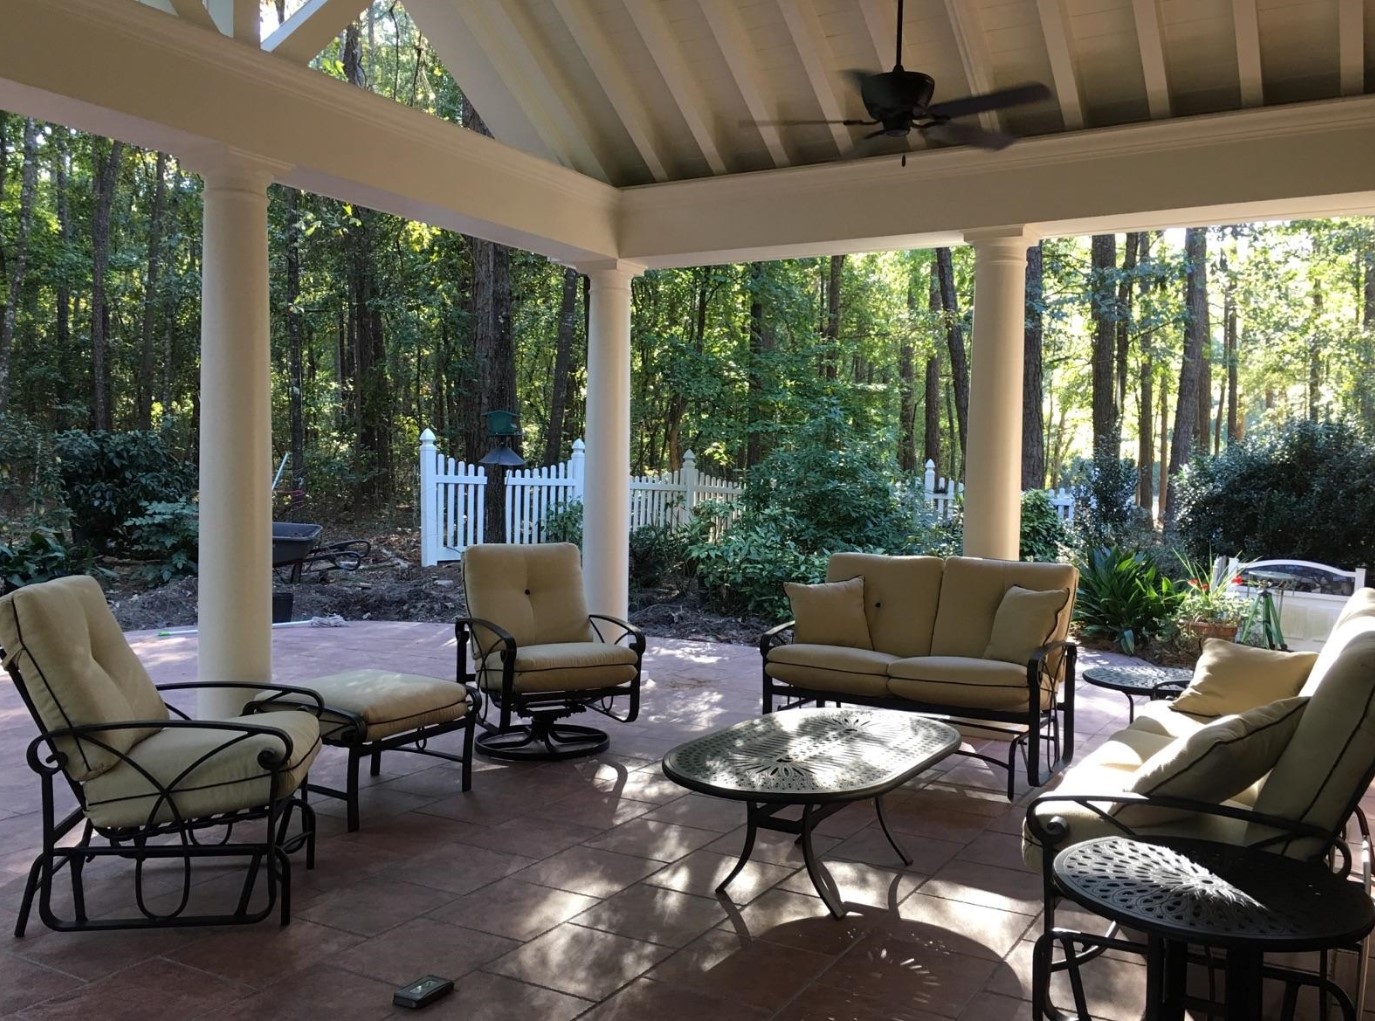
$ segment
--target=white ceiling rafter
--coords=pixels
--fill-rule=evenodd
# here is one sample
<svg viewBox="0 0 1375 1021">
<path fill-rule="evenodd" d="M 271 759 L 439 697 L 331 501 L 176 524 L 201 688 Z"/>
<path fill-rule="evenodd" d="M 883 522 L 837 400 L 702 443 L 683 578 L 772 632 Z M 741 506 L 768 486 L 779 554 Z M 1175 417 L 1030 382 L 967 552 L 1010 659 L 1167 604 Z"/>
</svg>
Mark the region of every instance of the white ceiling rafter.
<svg viewBox="0 0 1375 1021">
<path fill-rule="evenodd" d="M 833 62 L 819 21 L 813 9 L 801 0 L 778 0 L 778 5 L 805 71 L 823 118 L 829 121 L 840 121 L 845 115 L 834 89 L 830 72 Z M 847 127 L 836 123 L 828 125 L 839 154 L 846 155 L 855 147 Z"/>
<path fill-rule="evenodd" d="M 763 80 L 754 50 L 748 43 L 748 37 L 733 0 L 699 0 L 699 5 L 735 84 L 776 167 L 788 166 L 791 162 L 777 127 L 769 122 L 777 116 L 765 99 Z"/>
<path fill-rule="evenodd" d="M 586 0 L 554 0 L 555 7 L 624 127 L 654 181 L 666 181 L 670 176 L 653 137 L 652 117 L 630 79 L 620 59 L 611 49 L 588 9 Z"/>
<path fill-rule="evenodd" d="M 1037 0 L 1039 17 L 1050 63 L 1055 91 L 1066 130 L 1080 130 L 1086 126 L 1081 94 L 1069 42 L 1069 28 L 1062 0 Z"/>
<path fill-rule="evenodd" d="M 330 42 L 348 27 L 366 7 L 366 2 L 361 3 L 357 0 L 308 0 L 281 25 L 267 36 L 261 45 L 264 50 L 299 64 L 307 64 L 322 52 Z"/>
<path fill-rule="evenodd" d="M 170 0 L 136 0 L 144 5 L 167 14 L 171 14 L 175 16 L 177 13 L 175 8 Z"/>
<path fill-rule="evenodd" d="M 971 92 L 977 94 L 992 91 L 991 65 L 977 11 L 968 0 L 945 0 L 945 8 L 956 42 L 959 54 Z M 985 111 L 979 114 L 980 125 L 987 131 L 1000 131 L 999 117 L 995 111 Z"/>
<path fill-rule="evenodd" d="M 506 88 L 550 147 L 564 164 L 599 180 L 608 181 L 610 176 L 586 139 L 591 133 L 565 97 L 572 98 L 572 90 L 554 83 L 545 69 L 554 65 L 547 54 L 533 52 L 534 41 L 517 26 L 504 2 L 486 0 L 479 4 L 457 4 L 458 13 L 478 43 L 493 59 L 493 65 Z"/>
<path fill-rule="evenodd" d="M 1232 0 L 1232 5 L 1241 103 L 1244 108 L 1264 105 L 1264 92 L 1257 6 L 1256 0 Z"/>
<path fill-rule="evenodd" d="M 1339 0 L 1340 91 L 1343 96 L 1360 95 L 1364 93 L 1364 0 Z"/>
<path fill-rule="evenodd" d="M 261 0 L 206 0 L 207 10 L 222 34 L 257 47 L 261 41 Z"/>
<path fill-rule="evenodd" d="M 172 5 L 178 17 L 192 24 L 218 31 L 218 27 L 206 9 L 203 0 L 171 0 Z"/>
<path fill-rule="evenodd" d="M 708 119 L 709 105 L 701 88 L 693 76 L 680 47 L 659 6 L 642 0 L 621 0 L 640 37 L 652 54 L 659 72 L 702 155 L 714 175 L 726 174 L 728 170 Z"/>
<path fill-rule="evenodd" d="M 1146 93 L 1150 115 L 1154 119 L 1169 118 L 1172 113 L 1164 56 L 1160 15 L 1155 0 L 1133 0 L 1133 10 L 1136 27 Z"/>
</svg>

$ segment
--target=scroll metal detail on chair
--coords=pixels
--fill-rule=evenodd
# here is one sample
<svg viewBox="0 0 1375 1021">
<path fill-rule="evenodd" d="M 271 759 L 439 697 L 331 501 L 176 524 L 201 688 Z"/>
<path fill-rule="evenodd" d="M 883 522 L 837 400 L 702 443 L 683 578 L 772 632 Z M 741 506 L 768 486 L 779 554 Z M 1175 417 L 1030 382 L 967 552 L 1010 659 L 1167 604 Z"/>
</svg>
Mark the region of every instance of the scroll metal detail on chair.
<svg viewBox="0 0 1375 1021">
<path fill-rule="evenodd" d="M 526 546 L 488 544 L 469 547 L 463 558 L 464 589 L 470 615 L 455 622 L 459 648 L 471 647 L 473 671 L 464 675 L 488 695 L 480 724 L 485 732 L 476 739 L 478 751 L 492 757 L 511 759 L 561 759 L 595 754 L 608 746 L 608 735 L 596 728 L 563 722 L 567 717 L 591 710 L 625 723 L 637 718 L 645 638 L 640 630 L 620 619 L 588 612 L 583 589 L 580 555 L 577 546 L 564 543 Z"/>
<path fill-rule="evenodd" d="M 41 782 L 42 847 L 29 872 L 14 934 L 23 936 L 36 895 L 41 921 L 57 931 L 250 923 L 266 918 L 280 900 L 282 925 L 290 920 L 290 853 L 304 847 L 308 869 L 314 861 L 314 814 L 304 795 L 305 777 L 319 750 L 319 698 L 300 688 L 246 683 L 154 685 L 120 631 L 98 584 L 90 577 L 70 577 L 23 588 L 0 598 L 0 656 L 41 733 L 29 744 L 27 760 Z M 242 688 L 245 702 L 262 691 L 269 700 L 290 694 L 307 700 L 298 710 L 265 718 L 246 705 L 245 716 L 196 721 L 163 700 L 162 692 L 208 687 Z M 83 873 L 90 861 L 112 857 L 133 861 L 136 915 L 90 917 L 86 906 Z M 191 915 L 192 863 L 198 859 L 246 858 L 247 870 L 233 912 Z M 150 902 L 145 873 L 150 863 L 165 860 L 181 862 L 180 889 L 166 906 Z M 55 879 L 65 869 L 71 880 L 72 918 L 59 917 L 52 904 Z M 65 780 L 77 806 L 58 818 L 57 789 Z M 266 903 L 251 906 L 260 872 L 266 876 Z M 289 833 L 296 814 L 302 819 L 298 833 Z M 75 831 L 76 842 L 60 844 Z"/>
</svg>

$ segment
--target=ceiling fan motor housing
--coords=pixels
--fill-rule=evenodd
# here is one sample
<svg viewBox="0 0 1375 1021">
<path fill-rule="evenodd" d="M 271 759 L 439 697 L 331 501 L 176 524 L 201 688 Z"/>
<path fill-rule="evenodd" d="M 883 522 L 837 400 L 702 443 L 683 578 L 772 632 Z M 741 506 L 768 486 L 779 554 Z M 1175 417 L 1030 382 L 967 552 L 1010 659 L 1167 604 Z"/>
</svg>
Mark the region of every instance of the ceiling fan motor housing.
<svg viewBox="0 0 1375 1021">
<path fill-rule="evenodd" d="M 874 120 L 885 122 L 900 117 L 910 119 L 914 114 L 918 114 L 929 105 L 934 91 L 934 81 L 928 74 L 906 70 L 899 66 L 890 71 L 871 75 L 863 81 L 861 87 L 861 97 L 868 112 Z"/>
</svg>

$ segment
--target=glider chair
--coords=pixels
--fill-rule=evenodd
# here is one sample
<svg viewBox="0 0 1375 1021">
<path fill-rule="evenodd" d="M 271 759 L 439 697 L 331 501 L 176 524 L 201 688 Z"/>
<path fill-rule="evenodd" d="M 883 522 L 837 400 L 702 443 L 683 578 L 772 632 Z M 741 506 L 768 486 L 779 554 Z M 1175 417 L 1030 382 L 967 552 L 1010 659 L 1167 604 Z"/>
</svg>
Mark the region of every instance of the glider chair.
<svg viewBox="0 0 1375 1021">
<path fill-rule="evenodd" d="M 63 931 L 247 923 L 265 919 L 280 898 L 282 925 L 290 915 L 290 853 L 305 846 L 307 868 L 314 866 L 314 816 L 304 797 L 305 776 L 319 749 L 319 697 L 302 689 L 272 685 L 175 683 L 155 686 L 123 636 L 94 578 L 70 577 L 18 589 L 0 599 L 0 656 L 41 733 L 28 746 L 27 760 L 41 782 L 42 847 L 30 870 L 14 934 L 23 936 L 36 893 L 39 916 L 48 927 Z M 164 702 L 161 692 L 207 687 L 244 688 L 244 702 L 261 691 L 307 697 L 308 708 L 262 716 L 256 712 L 227 719 L 195 720 Z M 106 857 L 133 861 L 133 891 L 138 913 L 126 917 L 88 916 L 82 873 L 93 862 Z M 247 870 L 233 911 L 219 914 L 191 914 L 193 861 L 244 858 Z M 52 904 L 55 879 L 65 869 L 70 879 L 71 917 L 59 917 Z M 145 884 L 164 859 L 179 864 L 170 886 Z M 75 807 L 59 817 L 57 789 L 65 783 L 76 800 Z M 265 873 L 266 904 L 250 907 L 259 873 Z M 298 832 L 289 836 L 293 814 L 301 817 Z"/>
<path fill-rule="evenodd" d="M 464 586 L 469 616 L 455 622 L 459 650 L 470 644 L 474 673 L 464 675 L 487 695 L 476 743 L 479 753 L 502 759 L 563 759 L 595 754 L 607 748 L 608 736 L 601 730 L 559 721 L 590 709 L 622 722 L 634 721 L 638 713 L 642 660 L 645 647 L 643 632 L 624 621 L 586 611 L 579 549 L 572 543 L 531 545 L 480 544 L 466 549 L 463 560 Z"/>
</svg>

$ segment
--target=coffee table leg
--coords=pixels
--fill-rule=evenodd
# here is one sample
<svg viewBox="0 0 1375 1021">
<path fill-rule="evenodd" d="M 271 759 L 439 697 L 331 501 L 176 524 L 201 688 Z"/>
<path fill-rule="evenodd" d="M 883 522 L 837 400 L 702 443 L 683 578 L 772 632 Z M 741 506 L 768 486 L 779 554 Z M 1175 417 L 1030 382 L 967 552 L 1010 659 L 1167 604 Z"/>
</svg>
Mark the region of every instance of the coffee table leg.
<svg viewBox="0 0 1375 1021">
<path fill-rule="evenodd" d="M 756 805 L 750 801 L 747 805 L 747 831 L 744 844 L 739 859 L 734 867 L 715 889 L 716 894 L 723 893 L 728 885 L 742 870 L 749 860 L 755 841 L 757 833 L 756 814 Z"/>
<path fill-rule="evenodd" d="M 806 868 L 816 890 L 834 917 L 843 918 L 846 912 L 840 897 L 838 889 L 832 877 L 814 851 L 812 843 L 812 831 L 814 826 L 813 805 L 804 806 L 801 822 L 801 842 Z"/>
<path fill-rule="evenodd" d="M 887 825 L 882 803 L 882 795 L 874 798 L 876 813 L 883 832 L 888 841 L 905 865 L 912 865 L 913 861 L 898 843 Z"/>
</svg>

